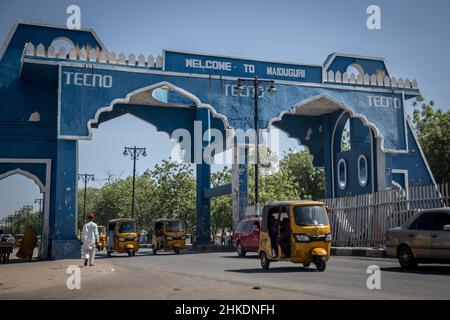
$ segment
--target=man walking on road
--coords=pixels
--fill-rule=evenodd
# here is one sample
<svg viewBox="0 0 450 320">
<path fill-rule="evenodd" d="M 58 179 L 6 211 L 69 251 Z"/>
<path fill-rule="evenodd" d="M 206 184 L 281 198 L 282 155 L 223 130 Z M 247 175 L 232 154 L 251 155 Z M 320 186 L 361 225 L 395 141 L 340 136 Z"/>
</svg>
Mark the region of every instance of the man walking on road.
<svg viewBox="0 0 450 320">
<path fill-rule="evenodd" d="M 94 266 L 95 254 L 96 248 L 99 241 L 98 227 L 96 223 L 93 222 L 94 218 L 94 213 L 90 212 L 87 217 L 88 222 L 84 224 L 82 231 L 82 236 L 81 236 L 84 253 L 85 260 L 83 265 L 87 267 L 88 261 L 90 266 Z"/>
</svg>

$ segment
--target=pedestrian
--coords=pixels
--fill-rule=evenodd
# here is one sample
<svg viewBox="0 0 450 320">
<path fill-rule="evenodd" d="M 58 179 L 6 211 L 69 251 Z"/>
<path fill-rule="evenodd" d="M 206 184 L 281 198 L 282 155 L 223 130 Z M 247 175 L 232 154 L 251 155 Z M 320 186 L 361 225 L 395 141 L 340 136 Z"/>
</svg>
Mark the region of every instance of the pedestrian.
<svg viewBox="0 0 450 320">
<path fill-rule="evenodd" d="M 95 217 L 94 213 L 90 212 L 87 217 L 88 221 L 84 224 L 81 237 L 83 243 L 84 257 L 85 258 L 84 262 L 84 266 L 88 266 L 88 261 L 90 266 L 94 266 L 95 255 L 96 249 L 99 243 L 99 239 L 98 228 L 97 224 L 93 222 Z"/>
<path fill-rule="evenodd" d="M 36 234 L 31 225 L 28 225 L 25 230 L 23 239 L 22 239 L 20 247 L 16 255 L 18 257 L 25 260 L 32 261 L 33 253 L 35 248 L 37 244 L 37 238 Z"/>
<path fill-rule="evenodd" d="M 221 245 L 224 246 L 225 244 L 225 235 L 226 237 L 225 232 L 222 228 L 221 239 Z"/>
</svg>

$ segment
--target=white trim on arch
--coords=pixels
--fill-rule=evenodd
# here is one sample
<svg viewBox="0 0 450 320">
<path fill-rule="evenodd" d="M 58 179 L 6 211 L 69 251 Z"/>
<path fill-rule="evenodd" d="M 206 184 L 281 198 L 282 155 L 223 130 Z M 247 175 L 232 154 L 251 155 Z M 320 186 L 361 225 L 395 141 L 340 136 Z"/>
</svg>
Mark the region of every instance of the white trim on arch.
<svg viewBox="0 0 450 320">
<path fill-rule="evenodd" d="M 43 23 L 38 23 L 22 20 L 17 20 L 11 28 L 0 50 L 0 60 L 2 60 L 4 54 L 11 40 L 19 25 L 29 25 L 33 26 L 44 27 L 70 30 L 65 26 Z M 100 46 L 102 50 L 107 51 L 106 47 L 93 29 L 89 28 L 82 28 L 74 31 L 88 32 L 91 33 Z"/>
<path fill-rule="evenodd" d="M 48 256 L 49 228 L 50 203 L 51 171 L 51 159 L 29 159 L 7 158 L 0 158 L 0 163 L 15 164 L 44 164 L 46 167 L 46 171 L 45 182 L 43 182 L 36 176 L 22 169 L 18 168 L 9 171 L 1 175 L 0 176 L 0 180 L 4 178 L 8 177 L 14 174 L 20 174 L 29 178 L 35 182 L 39 187 L 41 192 L 44 193 L 44 206 L 43 211 L 44 215 L 42 221 L 43 222 L 42 229 L 41 251 L 41 256 L 46 257 Z"/>
<path fill-rule="evenodd" d="M 133 97 L 143 92 L 149 91 L 152 92 L 157 89 L 163 88 L 172 91 L 176 92 L 194 103 L 197 108 L 204 108 L 211 112 L 212 116 L 220 119 L 223 121 L 225 129 L 230 128 L 231 126 L 226 116 L 217 112 L 211 105 L 201 102 L 198 97 L 183 89 L 167 81 L 158 82 L 158 83 L 137 89 L 127 94 L 125 98 L 115 98 L 108 106 L 97 109 L 94 119 L 89 119 L 87 123 L 88 132 L 89 132 L 88 136 L 83 136 L 61 135 L 60 128 L 61 104 L 61 81 L 59 81 L 58 94 L 58 139 L 75 140 L 92 140 L 92 124 L 97 124 L 100 116 L 103 112 L 111 112 L 116 104 L 133 104 L 130 101 Z M 163 106 L 171 107 L 188 108 L 184 105 L 169 103 L 165 103 L 153 98 L 154 102 L 152 105 L 165 107 Z M 61 78 L 62 67 L 60 65 L 59 70 L 59 74 Z"/>
<path fill-rule="evenodd" d="M 0 180 L 7 178 L 16 174 L 24 176 L 32 180 L 39 188 L 41 193 L 43 193 L 47 190 L 45 190 L 45 186 L 39 178 L 35 175 L 34 175 L 27 171 L 23 170 L 19 168 L 17 168 L 6 172 L 2 174 L 0 174 Z"/>
</svg>

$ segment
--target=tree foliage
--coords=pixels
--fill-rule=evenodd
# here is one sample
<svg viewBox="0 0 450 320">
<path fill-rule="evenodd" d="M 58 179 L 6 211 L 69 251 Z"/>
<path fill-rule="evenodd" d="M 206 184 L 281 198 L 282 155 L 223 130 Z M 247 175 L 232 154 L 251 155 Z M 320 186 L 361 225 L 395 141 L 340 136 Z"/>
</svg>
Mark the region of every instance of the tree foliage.
<svg viewBox="0 0 450 320">
<path fill-rule="evenodd" d="M 437 107 L 433 101 L 426 102 L 422 97 L 417 97 L 413 105 L 414 109 L 413 116 L 413 123 L 415 124 L 419 141 L 424 152 L 433 174 L 437 183 L 441 183 L 450 181 L 450 110 L 446 111 Z"/>
<path fill-rule="evenodd" d="M 187 222 L 189 229 L 195 228 L 196 206 L 196 183 L 193 170 L 191 165 L 164 160 L 153 168 L 136 177 L 135 216 L 141 228 L 146 229 L 151 229 L 153 220 L 161 217 L 180 218 Z M 279 200 L 302 199 L 314 199 L 323 197 L 324 189 L 324 179 L 323 170 L 312 167 L 312 157 L 304 151 L 299 153 L 288 153 L 284 155 L 278 171 L 274 173 L 260 176 L 260 200 L 261 204 L 267 203 Z M 87 188 L 87 212 L 92 211 L 96 213 L 96 219 L 99 224 L 105 225 L 110 219 L 131 216 L 132 176 L 124 179 L 109 179 L 107 184 L 100 188 Z M 213 233 L 223 230 L 230 230 L 232 226 L 232 203 L 231 194 L 217 198 L 213 198 L 211 202 L 211 225 Z M 211 176 L 211 186 L 215 187 L 231 183 L 232 177 L 230 168 L 224 167 L 222 171 L 215 172 Z M 249 205 L 254 204 L 254 166 L 249 167 Z M 82 223 L 84 203 L 83 199 L 84 189 L 78 189 L 78 215 L 79 227 Z"/>
</svg>

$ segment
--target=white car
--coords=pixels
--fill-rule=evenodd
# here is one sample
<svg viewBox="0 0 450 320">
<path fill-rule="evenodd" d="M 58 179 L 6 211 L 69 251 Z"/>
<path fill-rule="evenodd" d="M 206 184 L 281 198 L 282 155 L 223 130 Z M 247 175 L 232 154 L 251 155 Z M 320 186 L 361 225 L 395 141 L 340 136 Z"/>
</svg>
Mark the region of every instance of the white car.
<svg viewBox="0 0 450 320">
<path fill-rule="evenodd" d="M 390 229 L 388 233 L 388 238 L 385 249 L 388 256 L 398 259 L 401 267 L 406 269 L 416 267 L 418 263 L 450 263 L 450 208 L 442 208 L 421 211 L 415 215 L 410 219 L 401 227 Z"/>
</svg>

